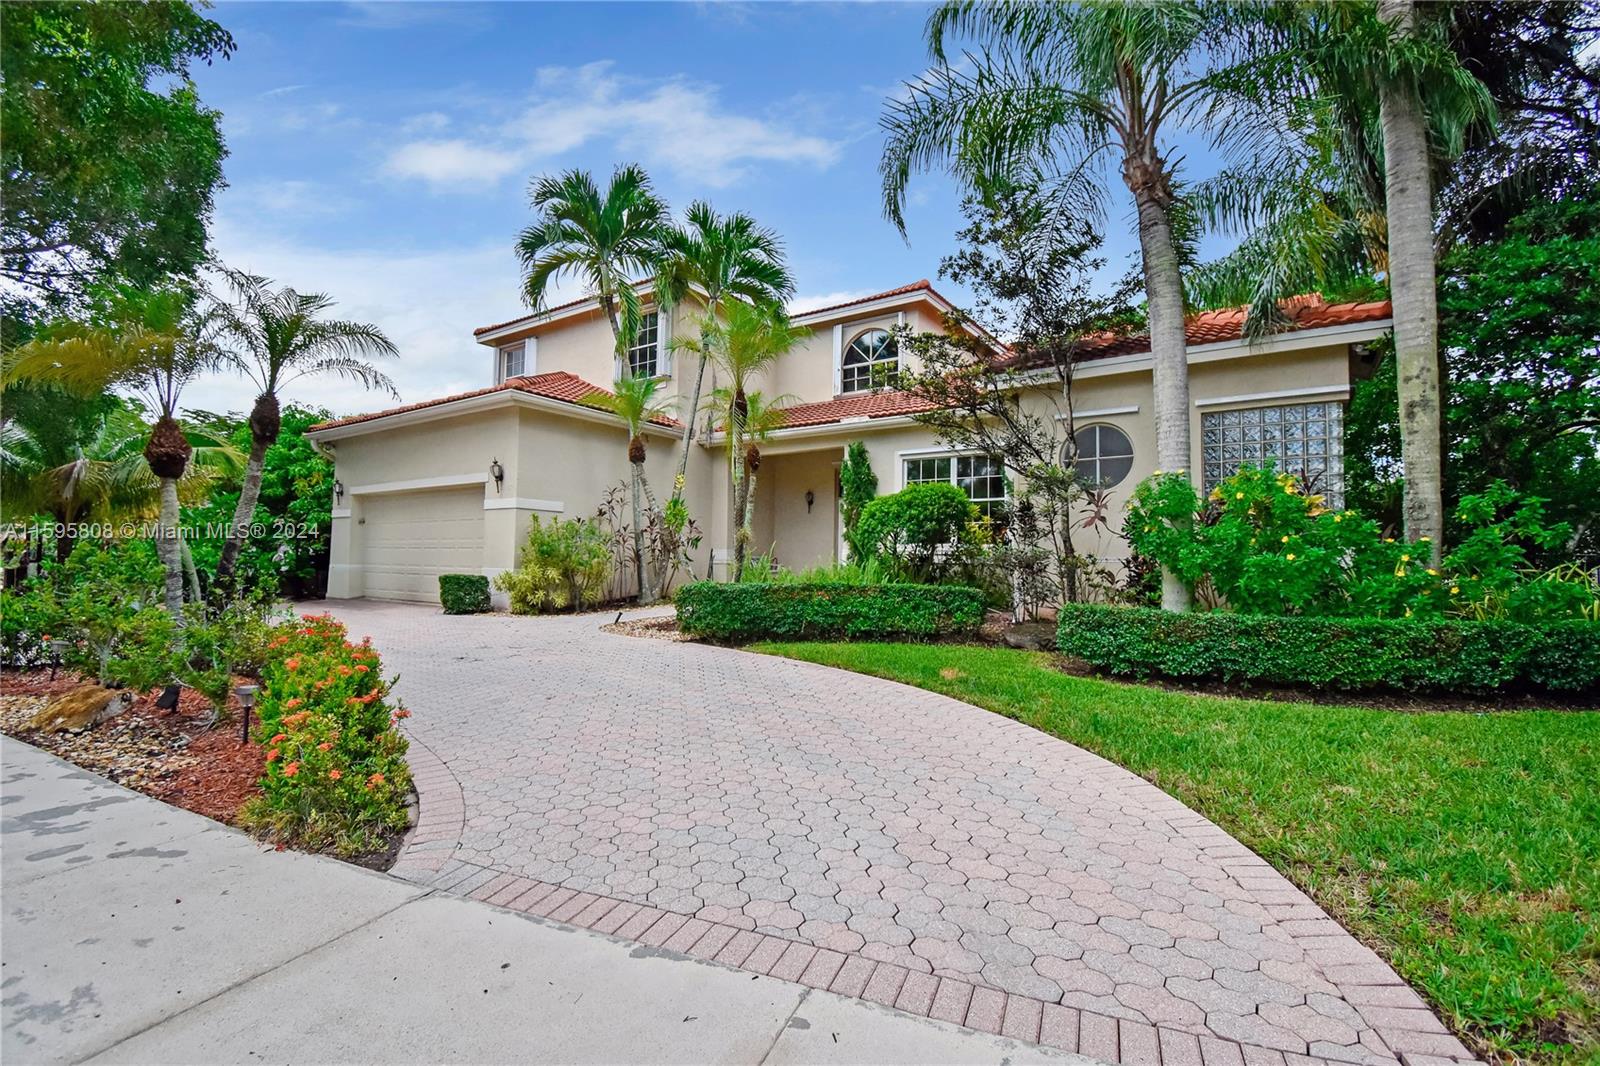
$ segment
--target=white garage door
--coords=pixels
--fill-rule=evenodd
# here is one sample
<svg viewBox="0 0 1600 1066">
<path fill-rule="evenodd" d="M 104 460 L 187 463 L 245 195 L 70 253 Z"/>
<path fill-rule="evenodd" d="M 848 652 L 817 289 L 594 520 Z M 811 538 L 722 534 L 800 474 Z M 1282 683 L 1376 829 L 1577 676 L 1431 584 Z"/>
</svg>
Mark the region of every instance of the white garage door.
<svg viewBox="0 0 1600 1066">
<path fill-rule="evenodd" d="M 366 496 L 361 510 L 366 522 L 357 531 L 363 542 L 365 596 L 376 599 L 438 602 L 438 576 L 443 573 L 481 573 L 483 553 L 483 490 L 482 486 Z"/>
</svg>

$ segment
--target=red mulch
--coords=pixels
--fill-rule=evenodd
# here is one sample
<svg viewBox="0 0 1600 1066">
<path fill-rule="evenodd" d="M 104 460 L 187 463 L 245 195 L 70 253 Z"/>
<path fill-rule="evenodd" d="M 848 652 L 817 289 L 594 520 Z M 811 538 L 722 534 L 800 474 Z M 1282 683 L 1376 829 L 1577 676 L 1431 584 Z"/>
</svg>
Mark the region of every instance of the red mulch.
<svg viewBox="0 0 1600 1066">
<path fill-rule="evenodd" d="M 230 698 L 227 716 L 209 729 L 210 704 L 194 690 L 182 689 L 177 708 L 169 712 L 155 707 L 160 688 L 140 696 L 129 710 L 83 733 L 42 734 L 27 727 L 28 720 L 44 705 L 41 700 L 67 692 L 85 682 L 81 678 L 63 673 L 51 682 L 48 670 L 8 672 L 0 680 L 0 730 L 138 791 L 214 819 L 233 825 L 243 804 L 260 791 L 257 783 L 264 767 L 265 750 L 255 742 L 240 744 L 238 700 Z"/>
</svg>

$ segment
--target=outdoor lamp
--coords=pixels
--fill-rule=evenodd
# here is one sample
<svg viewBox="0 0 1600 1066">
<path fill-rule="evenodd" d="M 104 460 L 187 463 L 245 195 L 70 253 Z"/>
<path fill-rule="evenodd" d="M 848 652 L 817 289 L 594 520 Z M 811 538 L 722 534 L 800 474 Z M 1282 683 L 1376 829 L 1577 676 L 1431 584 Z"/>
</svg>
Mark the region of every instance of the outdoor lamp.
<svg viewBox="0 0 1600 1066">
<path fill-rule="evenodd" d="M 241 743 L 248 743 L 248 735 L 250 711 L 254 704 L 259 690 L 259 686 L 252 684 L 244 684 L 236 687 L 234 691 L 242 707 L 242 722 Z"/>
<path fill-rule="evenodd" d="M 490 474 L 494 480 L 497 492 L 502 488 L 504 477 L 504 469 L 496 457 L 491 462 L 489 469 Z"/>
<path fill-rule="evenodd" d="M 334 494 L 337 502 L 341 504 L 345 493 L 345 489 L 341 480 L 336 479 L 333 485 Z"/>
<path fill-rule="evenodd" d="M 49 642 L 51 653 L 51 671 L 50 680 L 55 680 L 57 671 L 61 663 L 63 653 L 68 645 L 68 640 L 61 638 L 52 638 Z"/>
<path fill-rule="evenodd" d="M 805 500 L 808 513 L 811 512 L 815 499 L 815 493 L 811 490 L 807 490 L 805 494 Z"/>
</svg>

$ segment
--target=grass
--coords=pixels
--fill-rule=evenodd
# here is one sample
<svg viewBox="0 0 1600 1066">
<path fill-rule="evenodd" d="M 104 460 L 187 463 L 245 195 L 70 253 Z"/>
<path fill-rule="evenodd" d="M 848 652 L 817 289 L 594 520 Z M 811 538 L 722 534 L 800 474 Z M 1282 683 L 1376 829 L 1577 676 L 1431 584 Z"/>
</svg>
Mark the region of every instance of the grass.
<svg viewBox="0 0 1600 1066">
<path fill-rule="evenodd" d="M 1364 942 L 1375 948 L 1481 1051 L 1546 1063 L 1600 1062 L 1600 714 L 1550 711 L 1414 714 L 1336 706 L 1206 697 L 1064 674 L 1045 655 L 998 648 L 946 645 L 785 643 L 755 649 L 870 674 L 937 691 L 1011 717 L 1100 754 L 1151 781 L 1221 825 L 1298 884 Z"/>
</svg>

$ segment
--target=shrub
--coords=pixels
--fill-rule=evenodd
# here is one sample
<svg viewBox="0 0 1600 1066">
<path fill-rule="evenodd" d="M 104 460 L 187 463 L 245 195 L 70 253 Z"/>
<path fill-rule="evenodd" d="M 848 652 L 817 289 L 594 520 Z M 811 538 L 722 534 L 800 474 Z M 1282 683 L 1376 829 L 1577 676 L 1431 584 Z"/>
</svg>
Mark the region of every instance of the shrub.
<svg viewBox="0 0 1600 1066">
<path fill-rule="evenodd" d="M 720 641 L 749 641 L 763 639 L 858 639 L 925 638 L 970 633 L 983 622 L 984 600 L 980 590 L 960 586 L 747 583 L 727 584 L 706 581 L 687 585 L 676 596 L 678 623 L 685 633 Z"/>
<path fill-rule="evenodd" d="M 1584 621 L 1560 621 L 1531 625 L 1510 621 L 1481 622 L 1453 619 L 1322 618 L 1218 612 L 1177 613 L 1152 608 L 1064 605 L 1058 623 L 1058 649 L 1115 674 L 1138 677 L 1207 678 L 1346 689 L 1482 692 L 1507 687 L 1537 688 L 1564 693 L 1600 692 L 1600 626 Z"/>
<path fill-rule="evenodd" d="M 600 601 L 611 566 L 612 556 L 607 534 L 598 521 L 587 519 L 553 519 L 546 525 L 536 515 L 532 520 L 518 570 L 501 573 L 495 580 L 495 587 L 509 594 L 512 613 L 528 614 L 571 606 L 575 608 L 594 605 Z"/>
<path fill-rule="evenodd" d="M 1425 538 L 1409 544 L 1385 537 L 1378 523 L 1349 510 L 1333 511 L 1291 475 L 1276 473 L 1270 465 L 1262 469 L 1246 466 L 1217 486 L 1204 504 L 1182 473 L 1149 477 L 1134 490 L 1124 531 L 1135 552 L 1166 567 L 1211 602 L 1248 613 L 1385 618 L 1462 616 L 1533 621 L 1584 616 L 1597 610 L 1595 583 L 1565 574 L 1534 575 L 1527 568 L 1527 545 L 1550 546 L 1566 537 L 1566 526 L 1545 524 L 1540 500 L 1521 499 L 1503 484 L 1461 500 L 1457 514 L 1468 529 L 1460 545 L 1435 568 L 1427 563 L 1432 549 Z"/>
<path fill-rule="evenodd" d="M 439 578 L 440 602 L 445 614 L 467 614 L 488 612 L 491 608 L 488 578 L 482 575 L 462 574 L 441 574 Z"/>
<path fill-rule="evenodd" d="M 310 850 L 331 849 L 345 855 L 371 851 L 383 843 L 383 833 L 403 830 L 407 821 L 405 803 L 411 777 L 404 757 L 408 746 L 395 725 L 410 712 L 391 704 L 379 657 L 368 641 L 352 645 L 343 626 L 328 616 L 304 615 L 300 621 L 279 627 L 268 646 L 268 660 L 260 676 L 259 730 L 268 748 L 261 794 L 243 810 L 245 823 L 271 839 Z"/>
<path fill-rule="evenodd" d="M 871 467 L 870 457 L 863 441 L 857 440 L 848 445 L 839 473 L 840 489 L 840 504 L 844 539 L 848 547 L 851 561 L 860 561 L 863 555 L 856 546 L 856 531 L 863 509 L 877 496 L 878 479 Z"/>
<path fill-rule="evenodd" d="M 864 505 L 856 527 L 854 543 L 860 556 L 878 558 L 903 577 L 918 581 L 939 580 L 952 566 L 963 547 L 980 543 L 979 511 L 961 488 L 950 484 L 914 484 L 892 495 L 879 497 Z"/>
</svg>

